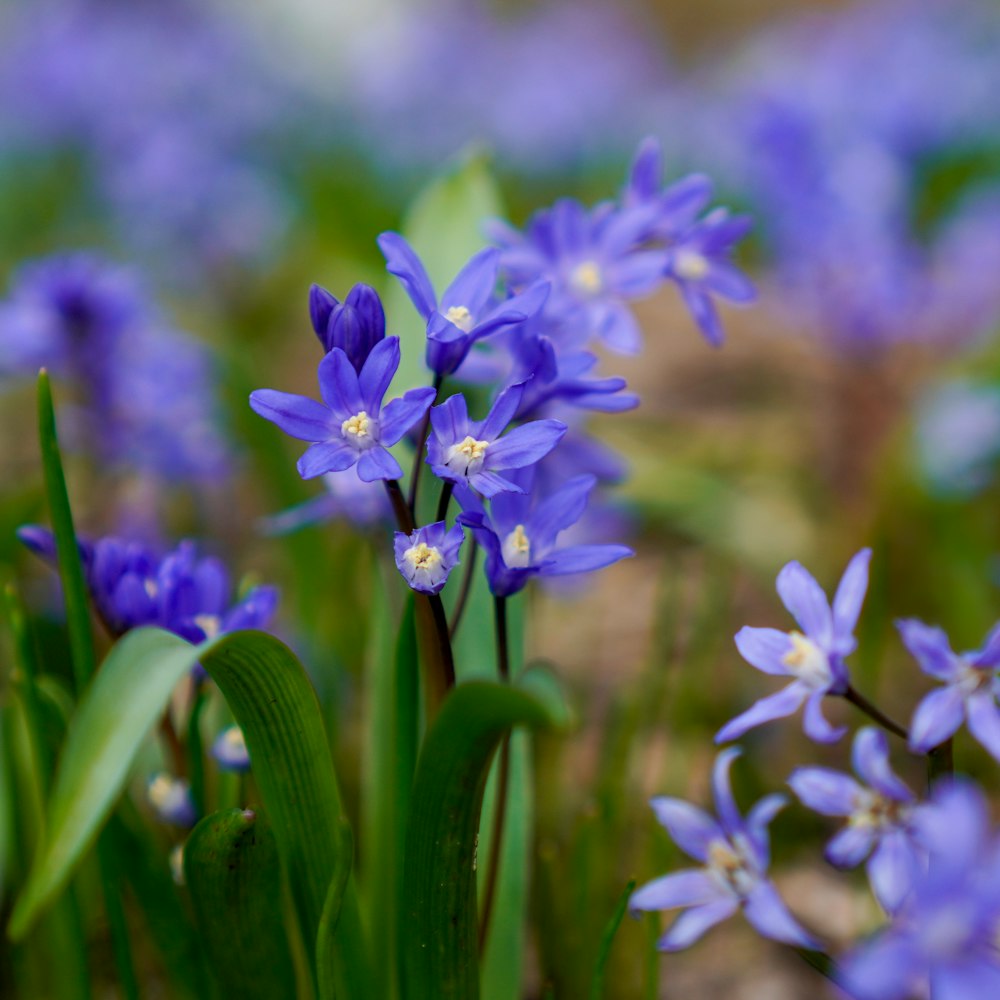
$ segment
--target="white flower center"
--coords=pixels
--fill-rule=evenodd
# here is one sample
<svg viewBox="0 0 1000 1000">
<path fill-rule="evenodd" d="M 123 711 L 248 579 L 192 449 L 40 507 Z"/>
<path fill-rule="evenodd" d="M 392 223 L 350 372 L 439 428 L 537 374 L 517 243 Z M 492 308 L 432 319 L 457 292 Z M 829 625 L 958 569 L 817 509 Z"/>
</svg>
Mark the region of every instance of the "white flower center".
<svg viewBox="0 0 1000 1000">
<path fill-rule="evenodd" d="M 155 599 L 158 594 L 158 584 L 156 580 L 150 578 L 146 578 L 143 583 L 143 587 L 147 596 L 151 599 Z"/>
<path fill-rule="evenodd" d="M 963 696 L 967 698 L 975 694 L 984 688 L 991 686 L 996 676 L 996 671 L 991 668 L 977 668 L 964 659 L 960 659 L 958 671 L 958 686 Z"/>
<path fill-rule="evenodd" d="M 833 679 L 827 654 L 811 640 L 800 632 L 792 631 L 789 635 L 792 647 L 782 658 L 782 662 L 790 672 L 812 688 L 817 689 L 828 687 Z"/>
<path fill-rule="evenodd" d="M 462 441 L 452 446 L 449 450 L 446 462 L 447 467 L 456 473 L 463 475 L 472 475 L 482 467 L 489 444 L 489 441 L 479 440 L 467 435 Z"/>
<path fill-rule="evenodd" d="M 600 269 L 595 261 L 587 260 L 577 265 L 570 274 L 570 284 L 577 292 L 586 295 L 597 295 L 603 288 L 603 279 Z"/>
<path fill-rule="evenodd" d="M 207 639 L 212 639 L 219 635 L 221 627 L 221 621 L 218 615 L 201 614 L 194 617 L 194 622 L 204 633 Z"/>
<path fill-rule="evenodd" d="M 502 543 L 502 556 L 505 563 L 509 568 L 525 568 L 530 565 L 531 557 L 531 544 L 522 524 L 518 524 L 507 536 Z"/>
<path fill-rule="evenodd" d="M 709 846 L 707 863 L 709 871 L 723 886 L 742 898 L 748 895 L 757 881 L 757 877 L 748 865 L 744 857 L 725 841 L 716 839 Z"/>
<path fill-rule="evenodd" d="M 364 450 L 374 444 L 375 421 L 368 416 L 367 412 L 363 410 L 343 421 L 340 429 L 345 440 L 359 450 Z"/>
<path fill-rule="evenodd" d="M 467 306 L 450 306 L 444 314 L 445 318 L 461 330 L 467 333 L 471 331 L 475 324 L 474 319 Z"/>
<path fill-rule="evenodd" d="M 246 756 L 247 752 L 244 734 L 240 726 L 234 725 L 227 728 L 223 735 L 223 743 L 227 752 L 234 756 Z"/>
<path fill-rule="evenodd" d="M 442 563 L 443 559 L 439 549 L 424 542 L 420 542 L 404 551 L 404 558 L 410 565 L 414 571 L 429 571 L 435 569 Z"/>
<path fill-rule="evenodd" d="M 685 280 L 696 281 L 704 279 L 709 274 L 709 262 L 703 254 L 687 248 L 681 248 L 676 251 L 673 262 L 673 270 L 678 277 Z"/>
<path fill-rule="evenodd" d="M 890 799 L 874 790 L 865 789 L 856 796 L 853 804 L 855 808 L 848 820 L 848 824 L 853 827 L 878 831 L 897 828 L 905 824 L 910 815 L 910 808 L 907 804 Z"/>
</svg>

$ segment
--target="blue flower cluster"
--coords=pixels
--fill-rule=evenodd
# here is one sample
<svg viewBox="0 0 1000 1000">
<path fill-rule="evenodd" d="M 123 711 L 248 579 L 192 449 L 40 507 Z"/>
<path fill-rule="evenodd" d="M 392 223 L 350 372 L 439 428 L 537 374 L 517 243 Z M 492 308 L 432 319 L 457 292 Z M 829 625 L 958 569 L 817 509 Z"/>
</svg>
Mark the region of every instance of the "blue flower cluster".
<svg viewBox="0 0 1000 1000">
<path fill-rule="evenodd" d="M 386 336 L 385 312 L 373 288 L 357 284 L 343 301 L 316 285 L 309 295 L 310 321 L 325 353 L 317 368 L 321 400 L 260 388 L 250 396 L 250 407 L 291 436 L 310 444 L 297 465 L 302 478 L 339 477 L 354 469 L 362 484 L 385 482 L 397 513 L 396 564 L 411 588 L 437 595 L 457 561 L 463 527 L 483 550 L 490 589 L 500 598 L 520 591 L 531 578 L 580 574 L 604 567 L 632 553 L 623 544 L 565 544 L 564 532 L 580 522 L 595 486 L 620 474 L 619 464 L 577 428 L 585 411 L 621 412 L 639 404 L 622 379 L 593 377 L 598 358 L 586 348 L 594 339 L 626 354 L 640 350 L 641 337 L 628 303 L 668 282 L 675 283 L 709 341 L 718 344 L 722 331 L 710 296 L 748 302 L 754 289 L 729 258 L 749 225 L 720 209 L 706 210 L 711 194 L 707 181 L 694 176 L 662 188 L 659 147 L 649 139 L 641 145 L 620 200 L 590 208 L 566 198 L 531 218 L 523 232 L 496 222 L 491 231 L 498 245 L 477 252 L 439 295 L 418 255 L 401 235 L 388 231 L 377 239 L 389 272 L 397 278 L 426 326 L 425 360 L 434 384 L 383 401 L 401 360 L 400 338 Z M 438 522 L 417 528 L 415 496 L 424 460 L 442 485 Z M 494 384 L 493 400 L 481 421 L 472 418 L 465 393 L 446 393 L 453 381 L 481 383 L 485 378 Z M 407 509 L 401 509 L 403 469 L 391 449 L 409 435 L 417 449 Z M 453 494 L 462 510 L 449 531 L 446 513 Z M 315 501 L 308 511 L 290 514 L 293 525 L 317 511 Z M 323 497 L 322 512 L 340 506 Z M 350 513 L 351 501 L 342 490 L 343 509 Z M 367 509 L 354 519 L 371 520 Z"/>
<path fill-rule="evenodd" d="M 721 729 L 718 742 L 735 739 L 754 727 L 790 714 L 805 702 L 805 732 L 812 739 L 825 744 L 841 739 L 847 728 L 830 726 L 819 707 L 826 696 L 846 698 L 880 725 L 860 728 L 852 742 L 855 777 L 827 767 L 801 766 L 787 780 L 801 804 L 822 815 L 843 819 L 844 825 L 826 846 L 826 859 L 837 868 L 851 869 L 865 862 L 870 888 L 889 920 L 881 932 L 847 952 L 832 974 L 848 995 L 862 1000 L 896 1000 L 917 995 L 966 1000 L 996 995 L 1000 989 L 1000 955 L 995 948 L 1000 926 L 1000 832 L 992 826 L 982 791 L 970 781 L 943 776 L 922 800 L 892 769 L 886 730 L 906 741 L 910 751 L 938 761 L 950 762 L 952 738 L 964 722 L 973 737 L 1000 763 L 1000 625 L 992 631 L 981 649 L 957 655 L 943 631 L 913 619 L 896 622 L 901 638 L 923 672 L 942 684 L 919 701 L 908 730 L 893 722 L 852 687 L 846 659 L 856 648 L 855 630 L 868 583 L 869 549 L 852 557 L 831 604 L 814 578 L 797 562 L 788 563 L 777 576 L 778 593 L 800 628 L 788 633 L 771 628 L 744 628 L 734 637 L 740 654 L 754 667 L 767 674 L 793 678 L 785 690 L 765 698 Z M 738 910 L 765 937 L 820 953 L 826 948 L 787 911 L 767 877 L 769 862 L 767 827 L 786 800 L 775 794 L 760 801 L 743 820 L 734 803 L 727 775 L 738 748 L 729 748 L 718 755 L 713 782 L 718 820 L 682 800 L 658 797 L 651 802 L 655 815 L 681 849 L 705 866 L 668 875 L 639 888 L 630 899 L 632 911 L 679 909 L 683 911 L 659 942 L 669 952 L 690 945 L 709 928 Z"/>
</svg>

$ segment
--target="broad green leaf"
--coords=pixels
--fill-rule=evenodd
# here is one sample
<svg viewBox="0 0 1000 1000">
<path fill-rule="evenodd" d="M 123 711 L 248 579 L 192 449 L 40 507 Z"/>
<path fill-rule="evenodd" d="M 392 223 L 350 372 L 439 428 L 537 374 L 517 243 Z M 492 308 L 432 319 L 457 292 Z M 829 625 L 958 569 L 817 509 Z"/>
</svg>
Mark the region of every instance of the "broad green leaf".
<svg viewBox="0 0 1000 1000">
<path fill-rule="evenodd" d="M 316 946 L 316 969 L 319 1000 L 335 1000 L 337 993 L 337 932 L 353 863 L 354 847 L 351 827 L 345 819 L 340 822 L 335 848 L 336 865 L 327 894 L 318 928 Z"/>
<path fill-rule="evenodd" d="M 500 741 L 512 726 L 549 727 L 555 723 L 547 706 L 530 693 L 511 685 L 471 680 L 453 689 L 426 738 L 417 766 L 407 835 L 404 880 L 405 916 L 404 926 L 405 994 L 408 1000 L 473 1000 L 479 996 L 476 896 L 477 838 L 483 795 L 491 759 Z"/>
<path fill-rule="evenodd" d="M 502 214 L 501 198 L 486 157 L 480 150 L 466 153 L 457 165 L 432 181 L 415 199 L 404 218 L 401 231 L 421 259 L 439 296 L 466 262 L 487 244 L 482 229 L 486 220 Z M 426 325 L 395 278 L 390 276 L 385 299 L 389 333 L 401 337 L 401 361 L 390 395 L 398 394 L 408 389 L 430 384 L 431 377 L 424 363 Z"/>
<path fill-rule="evenodd" d="M 156 629 L 137 629 L 116 643 L 80 704 L 63 749 L 50 806 L 48 832 L 11 919 L 9 935 L 21 938 L 42 910 L 57 895 L 111 811 L 142 742 L 162 712 L 174 687 L 199 661 L 217 683 L 245 735 L 261 797 L 271 820 L 305 940 L 312 951 L 327 891 L 337 866 L 335 846 L 342 808 L 318 701 L 302 666 L 292 652 L 272 635 L 256 632 L 232 633 L 195 647 L 172 634 Z M 340 939 L 338 982 L 345 997 L 371 996 L 369 963 L 352 886 L 347 886 L 338 935 Z"/>
<path fill-rule="evenodd" d="M 409 596 L 395 643 L 390 642 L 392 631 L 390 611 L 381 588 L 375 592 L 383 596 L 374 615 L 373 655 L 368 674 L 370 682 L 364 781 L 364 839 L 366 864 L 363 873 L 373 941 L 378 941 L 380 960 L 375 970 L 380 982 L 379 996 L 391 1000 L 398 994 L 400 969 L 398 951 L 399 923 L 406 822 L 416 760 L 419 713 L 418 668 L 413 594 Z"/>
<path fill-rule="evenodd" d="M 276 840 L 263 811 L 233 809 L 208 815 L 197 824 L 184 846 L 184 872 L 196 919 L 215 976 L 225 996 L 266 999 L 295 996 L 295 975 L 280 908 L 274 902 L 281 897 L 281 872 Z"/>
</svg>

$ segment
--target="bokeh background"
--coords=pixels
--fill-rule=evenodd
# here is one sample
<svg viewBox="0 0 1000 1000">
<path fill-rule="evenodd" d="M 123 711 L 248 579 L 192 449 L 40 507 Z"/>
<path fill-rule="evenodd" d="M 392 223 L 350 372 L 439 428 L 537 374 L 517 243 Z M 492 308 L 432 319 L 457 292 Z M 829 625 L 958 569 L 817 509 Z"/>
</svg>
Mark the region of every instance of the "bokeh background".
<svg viewBox="0 0 1000 1000">
<path fill-rule="evenodd" d="M 284 535 L 271 516 L 302 503 L 337 505 L 294 474 L 295 447 L 248 411 L 247 392 L 263 385 L 310 393 L 317 359 L 305 297 L 314 280 L 341 295 L 358 280 L 390 288 L 374 236 L 401 223 L 406 206 L 434 174 L 472 151 L 489 159 L 513 224 L 565 194 L 591 203 L 618 192 L 639 139 L 660 138 L 670 178 L 696 170 L 712 177 L 718 200 L 755 219 L 739 258 L 760 289 L 752 307 L 725 310 L 726 346 L 709 348 L 671 289 L 638 306 L 646 343 L 640 357 L 603 359 L 643 400 L 636 412 L 596 418 L 589 428 L 628 468 L 607 509 L 608 538 L 631 540 L 638 555 L 581 587 L 530 594 L 528 656 L 551 660 L 571 690 L 580 721 L 572 738 L 540 745 L 532 913 L 524 997 L 585 997 L 594 947 L 627 879 L 648 880 L 680 860 L 645 804 L 652 793 L 706 800 L 714 730 L 765 692 L 766 682 L 738 658 L 731 636 L 743 624 L 787 626 L 772 580 L 783 562 L 797 557 L 830 589 L 857 548 L 874 546 L 873 576 L 854 665 L 859 687 L 905 718 L 924 689 L 892 630 L 893 617 L 913 614 L 945 626 L 959 648 L 974 648 L 997 616 L 1000 428 L 1000 8 L 991 0 L 596 2 L 365 3 L 7 0 L 0 16 L 0 571 L 25 581 L 35 607 L 59 615 L 50 581 L 15 544 L 15 526 L 44 516 L 33 426 L 33 375 L 41 363 L 53 368 L 79 529 L 169 541 L 185 534 L 283 592 L 278 628 L 311 667 L 336 731 L 340 771 L 350 791 L 361 769 L 360 701 L 368 638 L 369 538 L 356 524 L 333 517 Z M 810 971 L 734 922 L 685 955 L 657 957 L 653 917 L 622 925 L 606 988 L 610 997 L 794 998 L 815 995 Z M 818 859 L 827 828 L 796 807 L 774 824 L 779 882 L 805 920 L 837 942 L 878 920 L 860 879 L 831 872 Z M 742 802 L 780 788 L 796 763 L 843 763 L 844 749 L 809 746 L 793 722 L 752 734 L 736 775 Z M 100 310 L 102 291 L 127 309 L 114 342 L 56 343 L 39 302 Z M 976 772 L 980 758 L 960 743 L 958 766 Z M 166 996 L 162 970 L 150 954 L 148 980 Z M 899 767 L 919 785 L 919 763 L 902 759 Z M 78 252 L 71 268 L 49 258 Z"/>
</svg>

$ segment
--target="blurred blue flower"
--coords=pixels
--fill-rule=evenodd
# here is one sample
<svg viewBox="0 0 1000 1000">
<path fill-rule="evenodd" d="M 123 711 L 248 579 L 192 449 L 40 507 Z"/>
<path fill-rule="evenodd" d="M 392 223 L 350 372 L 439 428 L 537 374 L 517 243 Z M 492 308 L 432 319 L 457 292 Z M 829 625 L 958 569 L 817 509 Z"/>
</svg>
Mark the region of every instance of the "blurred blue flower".
<svg viewBox="0 0 1000 1000">
<path fill-rule="evenodd" d="M 465 536 L 459 523 L 448 530 L 444 520 L 427 526 L 418 528 L 413 533 L 394 532 L 394 555 L 397 568 L 412 589 L 423 593 L 436 594 L 444 587 L 451 571 L 458 563 L 458 555 Z"/>
<path fill-rule="evenodd" d="M 530 421 L 503 434 L 519 409 L 525 386 L 519 384 L 507 387 L 497 397 L 483 421 L 470 421 L 464 396 L 460 393 L 451 396 L 442 404 L 431 409 L 430 416 L 433 432 L 428 441 L 427 462 L 439 478 L 461 485 L 467 485 L 487 498 L 504 491 L 520 492 L 522 488 L 497 472 L 530 467 L 554 449 L 566 431 L 566 424 L 552 419 Z"/>
<path fill-rule="evenodd" d="M 198 814 L 192 796 L 190 787 L 187 781 L 161 772 L 154 775 L 149 779 L 146 789 L 147 800 L 163 822 L 180 827 L 190 828 L 197 822 Z"/>
<path fill-rule="evenodd" d="M 242 729 L 237 725 L 231 725 L 219 733 L 212 745 L 211 752 L 222 770 L 240 772 L 245 772 L 249 770 L 251 765 L 250 759 Z"/>
<path fill-rule="evenodd" d="M 867 857 L 867 873 L 874 895 L 887 912 L 896 912 L 909 890 L 923 858 L 912 822 L 915 795 L 890 768 L 887 739 L 883 731 L 866 726 L 856 734 L 853 745 L 853 766 L 867 784 L 863 785 L 846 774 L 823 767 L 806 767 L 795 769 L 788 783 L 805 806 L 824 815 L 847 817 L 847 826 L 826 845 L 826 858 L 840 868 L 854 868 Z"/>
<path fill-rule="evenodd" d="M 783 603 L 795 618 L 802 631 L 783 632 L 770 628 L 745 627 L 734 637 L 740 653 L 755 668 L 767 674 L 794 678 L 792 683 L 778 693 L 760 700 L 748 710 L 725 725 L 716 735 L 716 742 L 726 742 L 738 738 L 754 727 L 792 714 L 805 702 L 804 728 L 807 735 L 816 742 L 835 742 L 845 733 L 844 727 L 832 727 L 822 714 L 821 702 L 826 694 L 844 694 L 848 685 L 848 673 L 843 659 L 857 647 L 854 632 L 867 587 L 871 549 L 863 549 L 852 558 L 844 572 L 831 606 L 816 580 L 796 561 L 788 563 L 778 574 L 777 589 Z"/>
<path fill-rule="evenodd" d="M 957 782 L 936 787 L 931 803 L 921 806 L 918 821 L 921 839 L 929 851 L 928 866 L 915 875 L 912 890 L 886 930 L 848 955 L 842 965 L 841 983 L 851 996 L 862 1000 L 901 1000 L 906 997 L 930 995 L 941 1000 L 979 1000 L 1000 995 L 1000 956 L 995 945 L 1000 927 L 1000 844 L 990 824 L 987 804 L 980 789 L 968 782 Z"/>
<path fill-rule="evenodd" d="M 426 363 L 437 376 L 451 375 L 461 366 L 475 343 L 489 335 L 522 323 L 538 314 L 549 292 L 544 283 L 537 283 L 512 297 L 498 300 L 495 295 L 498 282 L 499 252 L 491 248 L 484 249 L 472 257 L 442 294 L 439 302 L 422 262 L 404 238 L 397 233 L 385 232 L 378 237 L 378 244 L 386 260 L 387 271 L 397 277 L 415 307 L 427 324 Z"/>
<path fill-rule="evenodd" d="M 635 554 L 624 545 L 604 544 L 560 545 L 558 535 L 578 521 L 584 513 L 588 498 L 597 481 L 594 476 L 580 475 L 569 480 L 551 494 L 541 497 L 530 485 L 530 475 L 524 478 L 524 493 L 499 493 L 493 497 L 488 515 L 480 500 L 467 488 L 455 491 L 463 509 L 457 521 L 470 528 L 486 555 L 486 572 L 491 592 L 498 596 L 508 596 L 521 590 L 533 576 L 557 576 L 590 572 Z"/>
<path fill-rule="evenodd" d="M 658 819 L 681 850 L 704 865 L 666 875 L 635 890 L 628 903 L 631 912 L 684 909 L 657 944 L 662 951 L 680 951 L 697 941 L 708 929 L 742 909 L 747 920 L 761 935 L 796 946 L 815 949 L 820 947 L 790 913 L 766 874 L 770 863 L 769 824 L 786 803 L 784 795 L 771 795 L 759 801 L 744 820 L 731 793 L 729 770 L 740 749 L 730 748 L 717 755 L 712 782 L 718 819 L 685 801 L 667 797 L 654 798 L 650 803 Z"/>
<path fill-rule="evenodd" d="M 1000 761 L 1000 708 L 997 704 L 1000 684 L 997 674 L 1000 667 L 1000 625 L 994 627 L 981 649 L 960 654 L 953 653 L 947 636 L 940 628 L 928 626 L 915 618 L 896 622 L 902 640 L 924 673 L 945 684 L 926 695 L 915 709 L 909 732 L 911 749 L 925 753 L 938 746 L 954 734 L 965 720 L 971 734 L 996 760 Z"/>
<path fill-rule="evenodd" d="M 366 483 L 360 480 L 353 470 L 326 473 L 322 477 L 325 492 L 290 508 L 262 519 L 260 526 L 264 534 L 281 535 L 293 532 L 305 527 L 335 519 L 344 519 L 363 529 L 393 520 L 391 506 L 385 492 L 375 483 Z"/>
<path fill-rule="evenodd" d="M 290 436 L 313 443 L 298 461 L 299 474 L 305 479 L 357 467 L 358 475 L 364 482 L 400 479 L 403 473 L 397 461 L 386 449 L 400 440 L 406 432 L 423 418 L 437 393 L 433 388 L 412 389 L 383 407 L 382 400 L 398 367 L 400 358 L 399 337 L 389 337 L 379 342 L 371 351 L 359 374 L 343 350 L 335 348 L 319 363 L 318 376 L 323 403 L 305 397 L 269 389 L 257 390 L 250 395 L 250 405 L 255 412 L 274 423 Z"/>
<path fill-rule="evenodd" d="M 370 286 L 359 283 L 352 287 L 342 304 L 325 288 L 314 284 L 310 289 L 309 304 L 312 325 L 326 353 L 336 347 L 343 350 L 359 374 L 375 345 L 384 339 L 386 327 L 384 310 L 378 295 Z"/>
</svg>

